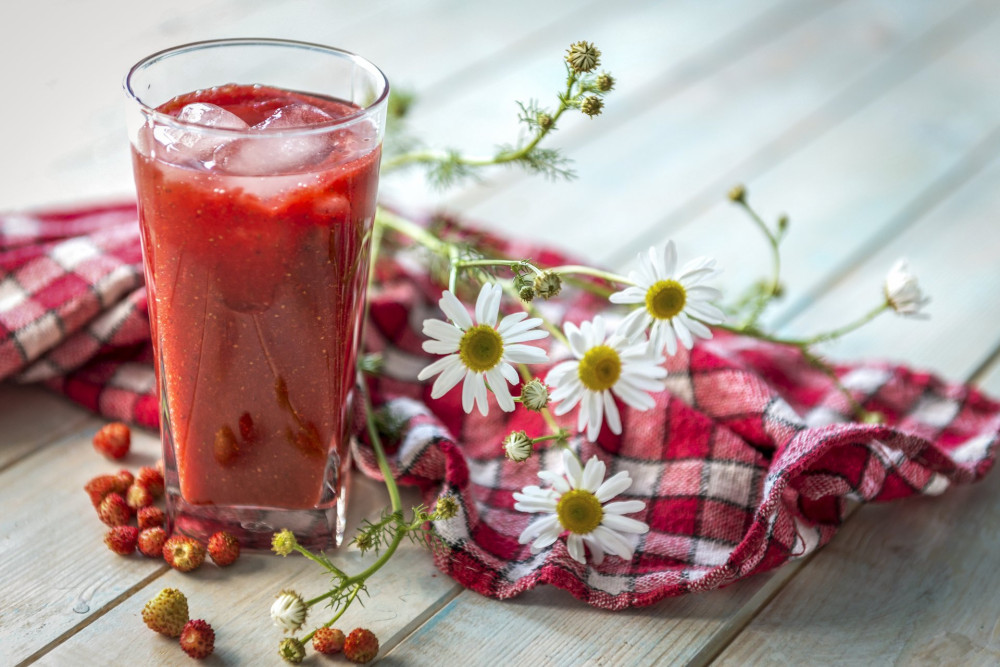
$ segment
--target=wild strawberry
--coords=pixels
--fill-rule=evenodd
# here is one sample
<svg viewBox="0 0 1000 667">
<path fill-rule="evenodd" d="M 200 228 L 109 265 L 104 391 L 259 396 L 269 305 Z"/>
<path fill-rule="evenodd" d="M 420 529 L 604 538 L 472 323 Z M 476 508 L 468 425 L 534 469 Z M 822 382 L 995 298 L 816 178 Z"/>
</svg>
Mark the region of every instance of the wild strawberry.
<svg viewBox="0 0 1000 667">
<path fill-rule="evenodd" d="M 165 517 L 164 513 L 160 508 L 153 506 L 141 507 L 137 512 L 137 519 L 139 530 L 155 527 L 162 527 L 165 522 Z"/>
<path fill-rule="evenodd" d="M 164 479 L 163 475 L 160 471 L 152 467 L 146 466 L 140 468 L 135 479 L 135 483 L 146 488 L 154 497 L 158 497 L 164 493 Z"/>
<path fill-rule="evenodd" d="M 117 483 L 114 475 L 100 475 L 88 481 L 84 488 L 95 508 L 99 507 L 101 503 L 109 493 L 117 491 Z"/>
<path fill-rule="evenodd" d="M 207 550 L 213 561 L 219 566 L 227 566 L 236 561 L 240 554 L 240 543 L 234 536 L 223 530 L 212 535 L 208 542 Z"/>
<path fill-rule="evenodd" d="M 189 619 L 188 603 L 185 595 L 176 589 L 165 588 L 146 604 L 142 610 L 142 619 L 150 629 L 170 637 L 179 637 Z"/>
<path fill-rule="evenodd" d="M 123 459 L 128 453 L 130 448 L 130 431 L 128 426 L 119 422 L 114 422 L 105 425 L 97 431 L 93 439 L 93 443 L 95 450 L 109 458 L 115 460 Z"/>
<path fill-rule="evenodd" d="M 134 552 L 137 543 L 138 533 L 138 529 L 133 526 L 121 525 L 112 527 L 105 536 L 104 540 L 109 549 L 120 555 L 128 555 Z"/>
<path fill-rule="evenodd" d="M 129 470 L 122 468 L 115 475 L 117 487 L 122 490 L 116 491 L 124 496 L 130 486 L 134 483 L 135 479 L 134 475 Z"/>
<path fill-rule="evenodd" d="M 194 570 L 202 564 L 206 555 L 205 547 L 198 541 L 190 537 L 175 535 L 167 540 L 163 547 L 163 556 L 167 563 L 173 568 L 183 572 L 188 572 Z"/>
<path fill-rule="evenodd" d="M 134 482 L 128 489 L 125 499 L 128 506 L 135 510 L 153 505 L 154 500 L 153 496 L 147 488 Z"/>
<path fill-rule="evenodd" d="M 98 515 L 101 521 L 110 527 L 127 525 L 132 516 L 133 512 L 123 497 L 117 493 L 112 492 L 107 495 L 101 503 L 98 509 Z"/>
<path fill-rule="evenodd" d="M 379 648 L 378 638 L 370 630 L 362 628 L 356 628 L 347 636 L 343 648 L 344 655 L 349 661 L 357 663 L 366 663 L 371 661 L 377 656 Z"/>
<path fill-rule="evenodd" d="M 317 652 L 325 654 L 333 654 L 339 652 L 343 649 L 345 642 L 345 636 L 342 630 L 323 627 L 316 629 L 313 638 L 313 647 Z"/>
<path fill-rule="evenodd" d="M 179 642 L 183 650 L 191 657 L 197 659 L 202 659 L 207 657 L 213 652 L 215 635 L 214 631 L 208 623 L 200 619 L 188 621 L 181 632 Z"/>
<path fill-rule="evenodd" d="M 157 526 L 144 529 L 139 532 L 138 539 L 138 549 L 143 555 L 154 558 L 162 557 L 164 544 L 167 540 L 167 535 L 165 531 L 162 527 Z"/>
</svg>

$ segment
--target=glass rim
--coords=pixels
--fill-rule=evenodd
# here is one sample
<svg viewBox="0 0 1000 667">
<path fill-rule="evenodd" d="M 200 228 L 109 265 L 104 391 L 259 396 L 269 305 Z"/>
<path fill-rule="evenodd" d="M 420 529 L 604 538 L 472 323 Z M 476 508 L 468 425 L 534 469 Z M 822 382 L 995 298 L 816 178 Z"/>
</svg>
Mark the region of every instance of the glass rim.
<svg viewBox="0 0 1000 667">
<path fill-rule="evenodd" d="M 368 117 L 380 107 L 385 105 L 389 94 L 389 82 L 384 73 L 368 59 L 343 49 L 305 41 L 271 38 L 228 38 L 197 41 L 166 48 L 146 56 L 134 64 L 125 75 L 122 85 L 127 99 L 136 105 L 143 114 L 158 124 L 203 134 L 231 137 L 251 137 L 272 138 L 320 134 L 352 125 Z M 159 111 L 142 100 L 132 86 L 133 77 L 142 69 L 168 58 L 204 49 L 243 45 L 241 46 L 273 46 L 293 48 L 324 53 L 351 61 L 373 76 L 382 87 L 381 93 L 374 101 L 352 113 L 324 123 L 279 130 L 259 130 L 250 133 L 245 129 L 220 128 L 179 120 L 174 116 Z M 316 95 L 318 91 L 293 91 Z M 183 94 L 191 91 L 181 91 L 177 94 Z M 269 85 L 263 83 L 249 85 Z"/>
</svg>

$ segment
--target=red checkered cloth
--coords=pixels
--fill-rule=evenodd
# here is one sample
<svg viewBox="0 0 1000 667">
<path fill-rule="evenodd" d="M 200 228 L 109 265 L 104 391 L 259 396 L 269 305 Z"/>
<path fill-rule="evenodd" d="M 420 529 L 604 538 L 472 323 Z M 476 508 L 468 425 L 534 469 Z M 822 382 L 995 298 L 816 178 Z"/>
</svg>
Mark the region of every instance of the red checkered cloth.
<svg viewBox="0 0 1000 667">
<path fill-rule="evenodd" d="M 509 598 L 544 582 L 554 585 L 595 606 L 612 609 L 649 605 L 665 597 L 718 588 L 804 555 L 829 541 L 842 521 L 849 501 L 884 501 L 919 494 L 933 495 L 982 477 L 994 463 L 1000 431 L 1000 405 L 967 386 L 946 383 L 930 375 L 879 362 L 839 366 L 836 372 L 856 401 L 887 416 L 885 425 L 851 423 L 849 403 L 825 374 L 812 367 L 796 349 L 723 333 L 667 360 L 669 384 L 650 411 L 639 412 L 622 405 L 622 436 L 603 430 L 596 443 L 573 440 L 583 459 L 598 455 L 611 475 L 627 469 L 634 483 L 620 498 L 644 500 L 646 510 L 632 515 L 650 525 L 649 533 L 637 537 L 631 561 L 609 555 L 599 567 L 572 560 L 562 539 L 534 556 L 517 538 L 537 516 L 513 510 L 513 493 L 537 481 L 538 470 L 562 471 L 558 450 L 543 449 L 523 464 L 505 461 L 500 442 L 513 429 L 539 436 L 547 431 L 539 415 L 521 410 L 507 415 L 494 406 L 487 417 L 462 412 L 459 389 L 432 401 L 429 386 L 414 379 L 430 360 L 421 348 L 423 318 L 442 316 L 435 305 L 441 289 L 431 284 L 419 262 L 405 252 L 380 263 L 366 334 L 366 348 L 383 353 L 384 373 L 370 383 L 395 474 L 402 483 L 418 485 L 429 505 L 447 493 L 459 499 L 460 514 L 436 525 L 444 547 L 434 553 L 438 566 L 465 586 L 490 597 Z M 134 206 L 124 206 L 36 216 L 0 217 L 0 377 L 43 381 L 108 417 L 152 425 L 156 420 Z M 564 257 L 518 243 L 463 231 L 462 239 L 495 255 L 531 257 L 541 265 L 562 264 Z M 579 322 L 606 308 L 607 303 L 577 292 L 540 305 L 553 317 Z M 380 477 L 372 451 L 363 441 L 353 449 L 359 467 L 369 476 Z M 552 348 L 553 363 L 566 351 Z"/>
</svg>

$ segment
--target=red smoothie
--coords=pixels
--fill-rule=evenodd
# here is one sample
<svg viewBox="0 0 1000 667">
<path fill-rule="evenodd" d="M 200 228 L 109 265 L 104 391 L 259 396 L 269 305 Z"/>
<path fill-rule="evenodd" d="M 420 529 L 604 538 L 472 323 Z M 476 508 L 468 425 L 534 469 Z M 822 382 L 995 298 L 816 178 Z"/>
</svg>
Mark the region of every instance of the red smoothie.
<svg viewBox="0 0 1000 667">
<path fill-rule="evenodd" d="M 348 460 L 349 397 L 354 385 L 380 155 L 375 130 L 363 122 L 343 124 L 345 119 L 360 114 L 356 105 L 262 86 L 231 85 L 189 93 L 169 101 L 157 110 L 188 122 L 205 122 L 223 130 L 208 137 L 177 127 L 145 128 L 133 150 L 149 302 L 161 400 L 170 417 L 163 436 L 173 441 L 181 495 L 189 504 L 311 508 L 337 489 Z M 304 126 L 317 130 L 303 135 L 287 129 Z"/>
</svg>

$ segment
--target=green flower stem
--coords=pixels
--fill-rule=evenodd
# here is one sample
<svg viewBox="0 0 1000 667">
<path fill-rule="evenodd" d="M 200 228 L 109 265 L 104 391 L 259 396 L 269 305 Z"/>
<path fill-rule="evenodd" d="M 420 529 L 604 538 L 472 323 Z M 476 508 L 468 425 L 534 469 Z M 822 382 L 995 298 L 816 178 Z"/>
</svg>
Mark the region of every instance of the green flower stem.
<svg viewBox="0 0 1000 667">
<path fill-rule="evenodd" d="M 537 307 L 530 303 L 523 303 L 522 305 L 529 314 L 542 320 L 542 324 L 550 334 L 569 348 L 569 342 L 563 332 L 546 318 L 538 311 Z M 502 285 L 504 291 L 510 296 L 515 299 L 520 300 L 520 297 L 514 289 L 512 283 L 507 282 Z"/>
<path fill-rule="evenodd" d="M 375 221 L 376 225 L 382 226 L 393 230 L 413 240 L 439 255 L 447 255 L 450 244 L 439 239 L 426 229 L 411 221 L 389 212 L 380 206 L 376 211 Z"/>
<path fill-rule="evenodd" d="M 780 239 L 768 226 L 759 215 L 743 197 L 735 202 L 741 206 L 766 237 L 770 245 L 772 258 L 772 278 L 770 284 L 765 288 L 765 292 L 759 295 L 756 303 L 753 309 L 744 321 L 742 327 L 752 327 L 757 321 L 769 302 L 777 295 L 780 287 L 780 278 L 781 264 L 779 247 Z"/>
<path fill-rule="evenodd" d="M 329 627 L 336 623 L 345 612 L 363 587 L 361 584 L 356 584 L 341 607 L 334 616 L 320 627 Z M 315 635 L 316 629 L 310 632 L 301 638 L 303 644 L 307 643 Z M 320 596 L 322 597 L 306 602 L 307 607 L 315 603 L 328 596 Z"/>
<path fill-rule="evenodd" d="M 490 158 L 470 158 L 441 151 L 416 151 L 399 155 L 384 161 L 381 166 L 381 172 L 387 173 L 395 169 L 414 164 L 429 164 L 454 160 L 459 164 L 470 167 L 482 167 L 506 164 L 524 159 L 552 131 L 561 115 L 568 109 L 574 106 L 571 102 L 573 98 L 572 90 L 577 80 L 577 73 L 571 72 L 568 78 L 566 92 L 559 96 L 560 103 L 558 108 L 552 116 L 552 124 L 547 128 L 539 128 L 533 139 L 528 143 L 516 150 L 502 152 Z"/>
<path fill-rule="evenodd" d="M 591 267 L 579 265 L 562 265 L 547 270 L 553 273 L 575 275 L 583 275 L 596 277 L 612 283 L 616 283 L 628 286 L 634 286 L 634 282 L 620 275 L 598 269 Z"/>
<path fill-rule="evenodd" d="M 771 342 L 805 348 L 809 346 L 839 338 L 857 329 L 871 321 L 891 307 L 886 301 L 856 320 L 838 328 L 806 338 L 795 339 L 782 337 L 764 332 L 752 326 L 746 325 L 734 326 L 722 324 L 712 325 L 717 328 L 731 332 L 744 335 Z"/>
<path fill-rule="evenodd" d="M 535 442 L 543 442 L 553 440 L 566 440 L 566 430 L 560 430 L 560 432 L 548 435 L 535 437 L 531 439 Z"/>
<path fill-rule="evenodd" d="M 543 271 L 529 262 L 521 260 L 483 259 L 477 260 L 458 260 L 452 265 L 459 269 L 467 267 L 490 266 L 526 267 L 533 271 L 536 275 L 542 275 Z"/>
</svg>

